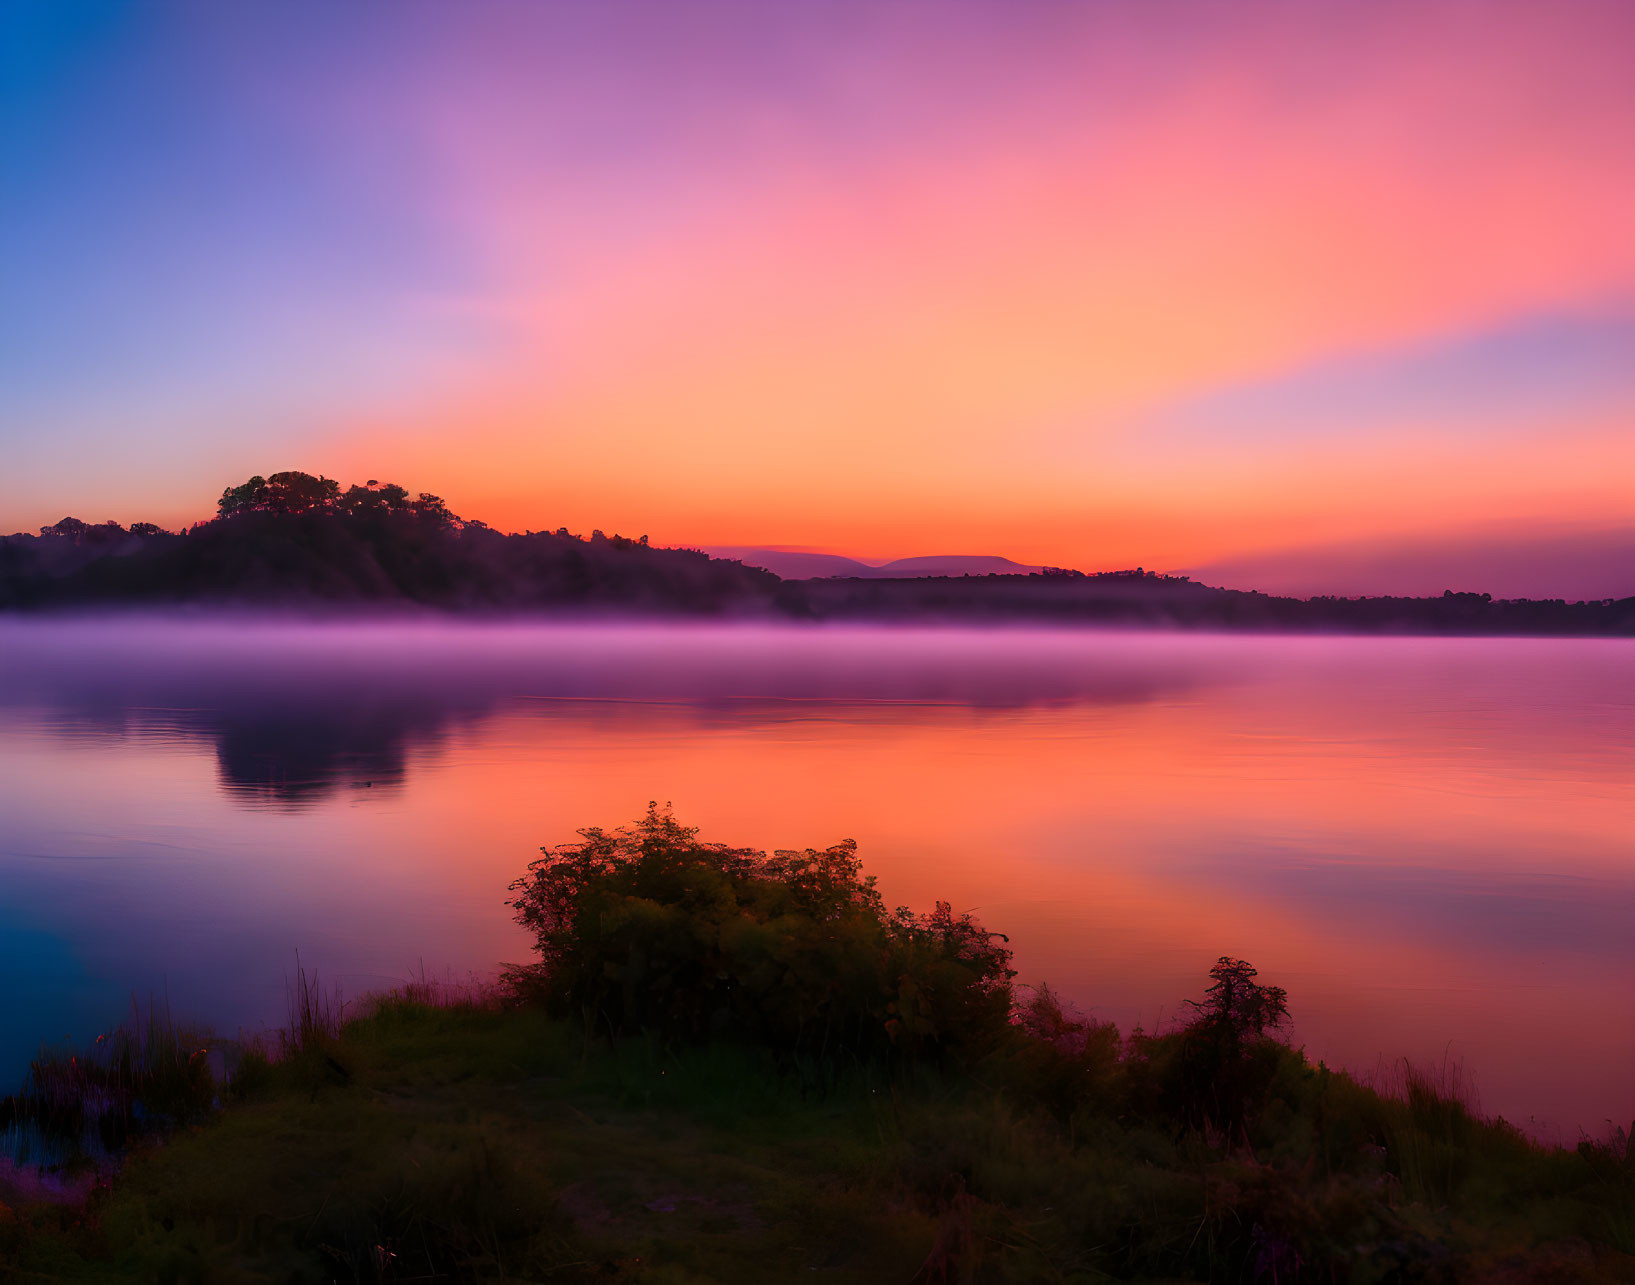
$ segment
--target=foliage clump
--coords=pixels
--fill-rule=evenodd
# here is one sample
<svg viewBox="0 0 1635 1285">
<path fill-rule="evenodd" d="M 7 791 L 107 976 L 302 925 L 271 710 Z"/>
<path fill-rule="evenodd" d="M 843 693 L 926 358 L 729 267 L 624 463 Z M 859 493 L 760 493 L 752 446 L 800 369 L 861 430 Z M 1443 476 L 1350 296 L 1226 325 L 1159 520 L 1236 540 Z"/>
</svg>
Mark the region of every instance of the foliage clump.
<svg viewBox="0 0 1635 1285">
<path fill-rule="evenodd" d="M 1010 1080 L 1031 1100 L 1066 1122 L 1082 1112 L 1108 1112 L 1120 1104 L 1120 1079 L 1123 1042 L 1115 1024 L 1096 1020 L 1077 1012 L 1046 984 L 1025 988 L 1013 1011 L 1013 1029 L 1004 1061 Z"/>
<path fill-rule="evenodd" d="M 400 514 L 421 519 L 440 527 L 459 525 L 459 521 L 439 496 L 424 492 L 413 498 L 405 488 L 392 483 L 381 484 L 372 480 L 365 486 L 352 485 L 343 494 L 337 480 L 297 471 L 282 471 L 267 476 L 255 475 L 239 486 L 226 487 L 217 503 L 219 518 L 232 518 L 254 513 L 287 514 L 327 514 L 349 517 L 389 514 Z"/>
<path fill-rule="evenodd" d="M 1010 952 L 1003 938 L 942 902 L 928 915 L 886 907 L 872 876 L 864 876 L 852 841 L 821 850 L 762 852 L 706 842 L 655 804 L 633 828 L 580 830 L 581 842 L 548 849 L 511 888 L 516 919 L 535 936 L 540 964 L 511 970 L 512 983 L 559 1013 L 612 1037 L 643 1032 L 681 1043 L 722 1034 L 801 1056 L 981 1055 L 1006 1036 L 1012 1002 Z"/>
</svg>

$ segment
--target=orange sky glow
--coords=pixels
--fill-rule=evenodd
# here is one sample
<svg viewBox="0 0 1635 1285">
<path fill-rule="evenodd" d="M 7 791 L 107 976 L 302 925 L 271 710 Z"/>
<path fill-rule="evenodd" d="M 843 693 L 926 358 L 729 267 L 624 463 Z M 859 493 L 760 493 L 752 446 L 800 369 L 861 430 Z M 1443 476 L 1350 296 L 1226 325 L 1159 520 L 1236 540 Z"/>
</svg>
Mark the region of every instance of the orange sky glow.
<svg viewBox="0 0 1635 1285">
<path fill-rule="evenodd" d="M 193 93 L 286 147 L 261 160 L 305 193 L 293 245 L 272 250 L 205 219 L 183 255 L 192 279 L 217 255 L 292 263 L 213 318 L 231 348 L 239 308 L 292 318 L 255 361 L 206 363 L 182 305 L 151 298 L 154 325 L 175 327 L 168 374 L 65 391 L 24 383 L 15 399 L 31 428 L 0 513 L 20 526 L 62 516 L 197 519 L 228 480 L 290 466 L 354 480 L 391 477 L 500 527 L 646 532 L 659 544 L 800 546 L 881 558 L 933 552 L 1002 554 L 1033 564 L 1193 568 L 1244 555 L 1313 546 L 1635 529 L 1635 81 L 1626 74 L 1632 15 L 1623 5 L 1220 7 L 1180 5 L 917 8 L 629 7 L 601 19 L 549 10 L 490 10 L 457 25 L 427 8 L 395 28 L 363 71 L 343 65 L 347 42 L 380 34 L 348 27 L 331 59 L 271 19 L 221 18 L 190 30 Z M 368 197 L 374 249 L 342 256 L 343 214 Z M 93 357 L 106 320 L 75 341 Z M 322 283 L 308 260 L 335 251 Z"/>
</svg>

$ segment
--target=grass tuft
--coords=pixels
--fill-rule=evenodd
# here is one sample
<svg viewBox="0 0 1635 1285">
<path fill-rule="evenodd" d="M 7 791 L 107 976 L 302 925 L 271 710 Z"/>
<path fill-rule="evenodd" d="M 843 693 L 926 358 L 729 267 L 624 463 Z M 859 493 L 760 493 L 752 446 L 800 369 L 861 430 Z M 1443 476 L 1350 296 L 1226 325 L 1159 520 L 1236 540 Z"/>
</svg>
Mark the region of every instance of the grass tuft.
<svg viewBox="0 0 1635 1285">
<path fill-rule="evenodd" d="M 81 1050 L 69 1045 L 45 1048 L 32 1060 L 21 1091 L 0 1100 L 0 1154 L 16 1166 L 77 1167 L 106 1165 L 135 1134 L 179 1127 L 203 1117 L 216 1103 L 216 1072 L 212 1064 L 213 1037 L 206 1027 L 176 1021 L 167 1002 L 150 997 L 145 1009 L 133 995 L 131 1017 Z"/>
</svg>

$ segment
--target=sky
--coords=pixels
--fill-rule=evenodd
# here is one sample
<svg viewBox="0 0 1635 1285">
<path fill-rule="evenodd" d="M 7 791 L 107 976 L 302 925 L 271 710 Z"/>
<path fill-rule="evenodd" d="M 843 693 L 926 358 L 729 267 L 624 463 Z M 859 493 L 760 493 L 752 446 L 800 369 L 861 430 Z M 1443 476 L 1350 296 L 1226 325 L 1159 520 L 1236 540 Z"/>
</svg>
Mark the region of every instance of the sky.
<svg viewBox="0 0 1635 1285">
<path fill-rule="evenodd" d="M 279 468 L 397 481 L 505 529 L 606 529 L 670 544 L 800 546 L 868 558 L 977 553 L 1093 570 L 1138 565 L 1303 592 L 1463 588 L 1552 597 L 1635 593 L 1635 36 L 1635 5 L 1591 4 L 846 3 L 70 4 L 14 0 L 0 11 L 0 530 L 30 529 L 64 516 L 180 524 L 208 516 L 222 487 Z"/>
</svg>

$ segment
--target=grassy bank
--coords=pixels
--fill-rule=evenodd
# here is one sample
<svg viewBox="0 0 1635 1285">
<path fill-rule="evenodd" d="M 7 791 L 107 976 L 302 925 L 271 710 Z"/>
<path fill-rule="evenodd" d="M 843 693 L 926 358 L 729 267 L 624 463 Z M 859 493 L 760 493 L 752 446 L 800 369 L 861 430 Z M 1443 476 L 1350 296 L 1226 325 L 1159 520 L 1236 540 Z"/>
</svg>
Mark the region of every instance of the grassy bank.
<svg viewBox="0 0 1635 1285">
<path fill-rule="evenodd" d="M 1112 1278 L 1246 1280 L 1635 1280 L 1635 1169 L 1614 1148 L 1544 1149 L 1503 1125 L 1483 1122 L 1421 1081 L 1393 1099 L 1283 1050 L 1264 1106 L 1237 1144 L 1131 1110 L 1126 1086 L 1107 1084 L 1108 1100 L 1054 1112 L 1033 1068 L 1005 1055 L 974 1068 L 778 1066 L 771 1054 L 726 1043 L 669 1051 L 639 1038 L 610 1044 L 534 1009 L 393 999 L 279 1061 L 246 1060 L 210 1120 L 138 1147 L 115 1181 L 78 1206 L 40 1204 L 0 1214 L 0 1255 L 16 1280 L 339 1281 L 455 1279 L 693 1281 L 1056 1281 Z"/>
<path fill-rule="evenodd" d="M 1635 1281 L 1635 1151 L 1624 1133 L 1569 1149 L 1541 1146 L 1504 1121 L 1480 1118 L 1451 1083 L 1406 1070 L 1383 1090 L 1311 1062 L 1282 1039 L 1290 1000 L 1243 961 L 1222 957 L 1168 1030 L 1122 1032 L 1066 1008 L 1048 989 L 1015 987 L 1005 939 L 941 903 L 929 914 L 886 908 L 851 846 L 767 854 L 705 843 L 655 808 L 638 825 L 546 851 L 512 887 L 512 909 L 536 937 L 539 963 L 512 969 L 503 992 L 458 994 L 423 985 L 355 1005 L 346 1021 L 315 981 L 297 972 L 286 1031 L 261 1046 L 211 1040 L 151 1010 L 91 1050 L 41 1059 L 23 1093 L 0 1102 L 0 1131 L 27 1164 L 0 1172 L 0 1263 L 16 1280 L 297 1281 L 647 1281 L 1057 1282 L 1114 1279 L 1302 1282 Z"/>
</svg>

